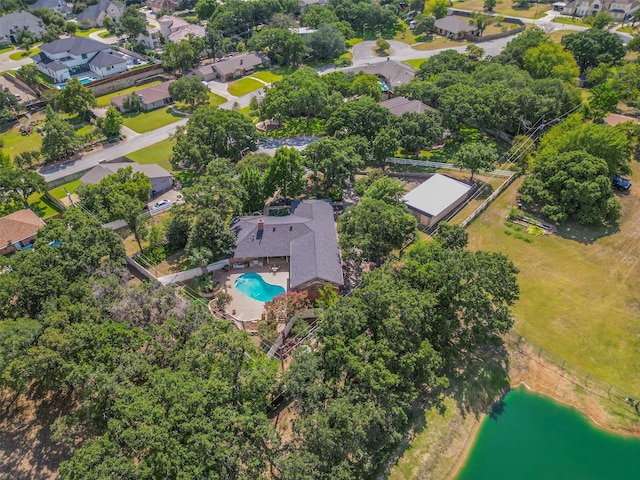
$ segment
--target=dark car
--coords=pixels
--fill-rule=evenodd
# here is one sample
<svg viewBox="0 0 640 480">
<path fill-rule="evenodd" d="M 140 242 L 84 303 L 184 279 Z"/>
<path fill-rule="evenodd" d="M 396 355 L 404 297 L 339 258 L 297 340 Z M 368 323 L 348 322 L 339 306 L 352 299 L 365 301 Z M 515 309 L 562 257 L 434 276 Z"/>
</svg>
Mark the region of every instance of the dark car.
<svg viewBox="0 0 640 480">
<path fill-rule="evenodd" d="M 612 179 L 612 184 L 614 189 L 621 191 L 627 191 L 629 190 L 631 186 L 631 182 L 628 180 L 616 175 L 615 175 L 611 177 Z"/>
</svg>

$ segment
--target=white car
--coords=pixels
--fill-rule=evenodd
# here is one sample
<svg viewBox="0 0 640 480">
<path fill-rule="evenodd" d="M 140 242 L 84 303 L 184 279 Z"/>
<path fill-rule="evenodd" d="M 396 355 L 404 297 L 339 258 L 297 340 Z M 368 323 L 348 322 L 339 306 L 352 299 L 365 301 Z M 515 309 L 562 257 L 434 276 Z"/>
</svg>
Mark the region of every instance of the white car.
<svg viewBox="0 0 640 480">
<path fill-rule="evenodd" d="M 167 199 L 164 199 L 154 204 L 150 210 L 155 211 L 169 207 L 171 203 L 171 201 Z"/>
</svg>

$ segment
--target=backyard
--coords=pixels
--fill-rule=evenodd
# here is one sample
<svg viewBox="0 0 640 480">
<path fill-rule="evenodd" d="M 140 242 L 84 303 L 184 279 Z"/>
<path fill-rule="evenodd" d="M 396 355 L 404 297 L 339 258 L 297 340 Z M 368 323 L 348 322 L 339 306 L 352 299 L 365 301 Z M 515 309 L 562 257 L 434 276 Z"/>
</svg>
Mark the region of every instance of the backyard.
<svg viewBox="0 0 640 480">
<path fill-rule="evenodd" d="M 602 229 L 582 227 L 569 223 L 559 228 L 558 234 L 535 237 L 515 233 L 514 227 L 507 224 L 505 218 L 515 203 L 520 179 L 503 194 L 469 228 L 470 248 L 501 252 L 507 255 L 519 269 L 520 299 L 514 307 L 515 331 L 539 345 L 614 384 L 631 392 L 640 392 L 640 379 L 637 375 L 640 365 L 640 327 L 637 321 L 640 308 L 640 299 L 637 293 L 640 289 L 640 192 L 634 187 L 629 194 L 618 196 L 622 206 L 622 216 L 619 230 L 611 232 Z M 640 164 L 633 163 L 634 174 L 640 175 Z"/>
<path fill-rule="evenodd" d="M 109 94 L 98 97 L 96 97 L 96 103 L 98 107 L 105 107 L 110 105 L 110 99 L 117 96 L 130 93 L 152 86 L 162 83 L 158 80 L 154 81 L 140 85 L 117 91 Z"/>
<path fill-rule="evenodd" d="M 227 90 L 231 95 L 239 97 L 264 87 L 264 83 L 252 78 L 247 77 L 239 80 L 234 81 L 228 84 Z"/>
<path fill-rule="evenodd" d="M 156 164 L 164 168 L 169 171 L 173 171 L 170 161 L 173 147 L 175 144 L 175 139 L 169 138 L 162 141 L 126 155 L 130 159 L 141 164 Z"/>
<path fill-rule="evenodd" d="M 55 188 L 49 191 L 50 195 L 57 199 L 62 199 L 66 197 L 66 193 L 74 194 L 79 186 L 83 184 L 79 179 L 74 181 L 70 182 Z"/>
<path fill-rule="evenodd" d="M 123 115 L 123 121 L 124 125 L 138 133 L 145 133 L 170 124 L 185 117 L 175 112 L 169 107 L 164 107 L 149 112 L 135 113 L 127 113 Z"/>
<path fill-rule="evenodd" d="M 48 200 L 44 194 L 34 193 L 28 199 L 29 207 L 39 216 L 45 220 L 60 213 L 56 206 L 55 207 L 49 199 Z"/>
<path fill-rule="evenodd" d="M 40 150 L 42 143 L 42 136 L 34 130 L 30 135 L 22 135 L 19 130 L 20 126 L 15 124 L 12 128 L 2 127 L 0 130 L 0 147 L 4 153 L 9 154 L 12 158 L 21 153 L 28 151 Z"/>
</svg>

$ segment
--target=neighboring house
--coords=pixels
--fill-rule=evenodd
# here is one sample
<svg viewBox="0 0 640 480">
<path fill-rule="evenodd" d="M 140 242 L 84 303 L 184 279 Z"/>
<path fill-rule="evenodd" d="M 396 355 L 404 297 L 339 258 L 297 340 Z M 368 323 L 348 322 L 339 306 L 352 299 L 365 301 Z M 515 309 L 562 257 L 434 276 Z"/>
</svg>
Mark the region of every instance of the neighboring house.
<svg viewBox="0 0 640 480">
<path fill-rule="evenodd" d="M 72 13 L 72 8 L 63 0 L 38 0 L 27 7 L 31 10 L 41 9 L 43 8 L 57 12 L 62 14 L 66 16 Z"/>
<path fill-rule="evenodd" d="M 318 298 L 320 289 L 329 283 L 336 290 L 344 284 L 341 260 L 332 203 L 327 200 L 304 200 L 292 203 L 290 216 L 270 216 L 266 215 L 239 217 L 232 220 L 231 227 L 237 238 L 230 265 L 235 268 L 267 263 L 272 259 L 283 259 L 290 263 L 289 290 L 306 291 L 310 299 Z"/>
<path fill-rule="evenodd" d="M 151 183 L 151 195 L 155 196 L 173 187 L 174 179 L 171 173 L 158 165 L 154 164 L 140 164 L 136 162 L 119 162 L 115 163 L 101 163 L 90 170 L 79 179 L 85 184 L 97 184 L 106 177 L 115 173 L 121 168 L 131 167 L 134 173 L 143 173 L 148 177 Z"/>
<path fill-rule="evenodd" d="M 157 49 L 161 47 L 160 39 L 158 34 L 156 30 L 149 28 L 145 34 L 140 34 L 136 40 L 145 47 L 149 49 L 153 50 Z"/>
<path fill-rule="evenodd" d="M 13 44 L 18 44 L 18 35 L 21 30 L 28 30 L 34 34 L 39 41 L 46 29 L 41 19 L 30 13 L 25 11 L 21 11 L 8 14 L 0 17 L 0 45 Z"/>
<path fill-rule="evenodd" d="M 298 28 L 288 28 L 291 33 L 297 34 L 302 36 L 314 33 L 318 30 L 313 28 L 307 27 L 300 27 Z"/>
<path fill-rule="evenodd" d="M 620 20 L 631 17 L 640 7 L 640 3 L 635 0 L 615 0 L 611 1 L 593 0 L 576 0 L 567 3 L 560 11 L 564 14 L 569 15 L 573 15 L 582 17 L 594 15 L 601 12 L 609 12 L 615 19 Z"/>
<path fill-rule="evenodd" d="M 179 0 L 149 0 L 145 3 L 152 9 L 153 12 L 158 12 L 162 10 L 166 10 L 175 11 L 178 9 L 180 2 Z"/>
<path fill-rule="evenodd" d="M 398 117 L 406 113 L 417 113 L 421 114 L 428 110 L 433 111 L 436 109 L 427 105 L 418 100 L 411 100 L 405 97 L 397 96 L 380 102 L 380 105 L 388 109 L 390 113 Z"/>
<path fill-rule="evenodd" d="M 201 38 L 205 36 L 206 30 L 204 26 L 196 24 L 189 23 L 178 17 L 168 15 L 164 15 L 158 19 L 162 36 L 167 42 L 178 43 L 183 40 L 193 37 Z"/>
<path fill-rule="evenodd" d="M 226 81 L 253 73 L 258 66 L 269 63 L 268 57 L 261 53 L 252 52 L 231 57 L 212 64 L 207 65 L 194 69 L 194 74 L 206 82 L 217 78 Z"/>
<path fill-rule="evenodd" d="M 36 232 L 45 225 L 44 221 L 40 218 L 30 209 L 24 209 L 0 218 L 0 255 L 9 255 L 17 251 L 31 248 L 35 240 Z"/>
<path fill-rule="evenodd" d="M 314 5 L 326 6 L 328 2 L 328 0 L 299 0 L 300 5 L 303 7 L 308 7 Z"/>
<path fill-rule="evenodd" d="M 360 67 L 357 67 L 346 70 L 355 73 L 362 72 L 375 75 L 379 77 L 382 83 L 382 90 L 385 91 L 393 92 L 396 87 L 410 82 L 415 76 L 415 69 L 406 64 L 388 60 Z"/>
<path fill-rule="evenodd" d="M 141 98 L 144 110 L 149 111 L 174 103 L 169 92 L 169 86 L 173 81 L 171 81 L 167 81 L 160 84 L 148 87 L 135 92 L 121 95 L 111 98 L 110 103 L 123 113 L 125 112 L 124 101 L 132 95 L 137 95 Z"/>
<path fill-rule="evenodd" d="M 77 22 L 82 27 L 102 27 L 104 20 L 107 16 L 114 20 L 120 19 L 124 11 L 125 6 L 123 3 L 106 0 L 101 0 L 99 3 L 89 6 L 77 16 Z"/>
<path fill-rule="evenodd" d="M 428 227 L 432 227 L 452 213 L 456 208 L 464 202 L 471 190 L 472 186 L 441 174 L 435 174 L 413 190 L 404 195 L 402 199 L 421 225 Z"/>
<path fill-rule="evenodd" d="M 40 46 L 41 52 L 33 57 L 36 67 L 42 72 L 54 79 L 56 83 L 63 82 L 76 75 L 86 74 L 100 78 L 110 76 L 127 71 L 127 61 L 121 56 L 114 54 L 110 45 L 84 37 L 75 36 L 61 39 Z"/>
<path fill-rule="evenodd" d="M 446 16 L 435 21 L 435 30 L 437 34 L 456 40 L 463 39 L 467 33 L 474 35 L 477 35 L 481 32 L 475 27 L 470 25 L 467 21 L 460 17 L 454 16 Z"/>
</svg>

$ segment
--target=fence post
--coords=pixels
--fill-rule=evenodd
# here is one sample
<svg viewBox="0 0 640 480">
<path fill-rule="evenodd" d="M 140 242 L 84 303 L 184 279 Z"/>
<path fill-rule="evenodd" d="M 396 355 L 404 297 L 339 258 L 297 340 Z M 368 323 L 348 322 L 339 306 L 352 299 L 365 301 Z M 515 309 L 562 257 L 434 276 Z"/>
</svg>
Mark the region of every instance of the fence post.
<svg viewBox="0 0 640 480">
<path fill-rule="evenodd" d="M 613 386 L 614 385 L 610 385 L 609 389 L 607 391 L 608 398 L 611 399 L 610 395 L 610 391 Z"/>
<path fill-rule="evenodd" d="M 585 378 L 585 387 L 588 388 L 588 379 L 590 375 L 590 374 L 589 372 Z"/>
</svg>

